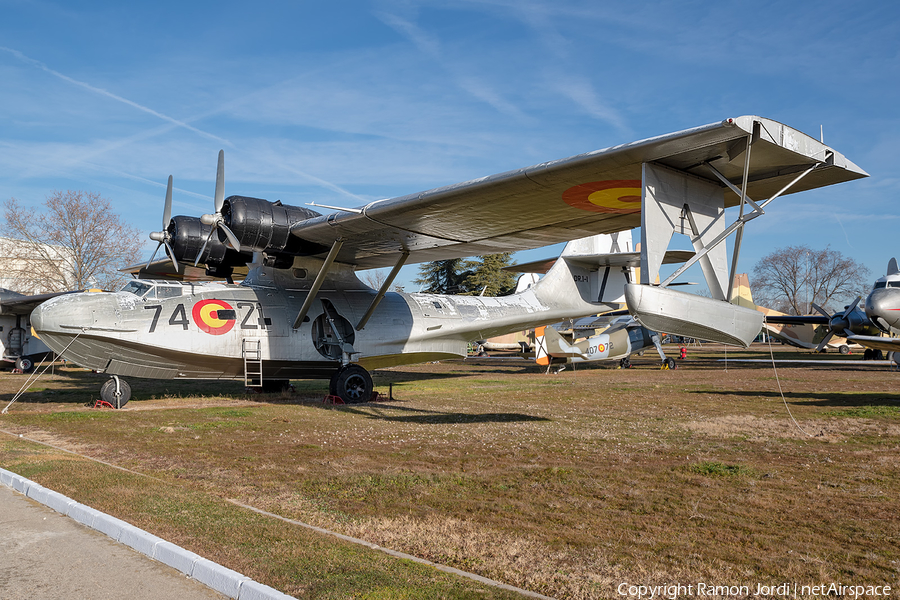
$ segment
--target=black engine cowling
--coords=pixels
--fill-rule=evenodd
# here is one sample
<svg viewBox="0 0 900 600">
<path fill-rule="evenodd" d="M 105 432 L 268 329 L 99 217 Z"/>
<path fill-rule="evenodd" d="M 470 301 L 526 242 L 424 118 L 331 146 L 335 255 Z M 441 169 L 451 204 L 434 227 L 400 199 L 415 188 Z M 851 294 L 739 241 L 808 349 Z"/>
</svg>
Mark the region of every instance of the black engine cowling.
<svg viewBox="0 0 900 600">
<path fill-rule="evenodd" d="M 199 218 L 184 216 L 175 216 L 170 221 L 167 230 L 170 235 L 173 250 L 177 260 L 181 263 L 193 264 L 211 231 L 211 226 L 202 224 Z M 213 234 L 198 261 L 205 264 L 212 270 L 228 268 L 245 265 L 252 261 L 252 253 L 248 252 L 238 253 L 227 245 L 224 234 L 220 230 Z"/>
<path fill-rule="evenodd" d="M 262 199 L 239 196 L 229 196 L 224 202 L 222 213 L 225 223 L 238 239 L 242 250 L 267 252 L 267 254 L 298 255 L 314 254 L 324 250 L 321 246 L 310 247 L 309 243 L 291 235 L 291 226 L 299 222 L 321 216 L 318 212 L 306 208 L 283 205 L 280 201 L 272 202 Z"/>
</svg>

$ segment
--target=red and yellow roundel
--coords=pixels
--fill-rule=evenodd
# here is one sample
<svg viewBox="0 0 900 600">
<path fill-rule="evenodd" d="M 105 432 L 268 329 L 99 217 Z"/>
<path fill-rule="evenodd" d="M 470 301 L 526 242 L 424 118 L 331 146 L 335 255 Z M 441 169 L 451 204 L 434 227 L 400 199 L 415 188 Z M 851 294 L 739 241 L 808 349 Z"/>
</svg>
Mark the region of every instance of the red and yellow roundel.
<svg viewBox="0 0 900 600">
<path fill-rule="evenodd" d="M 641 209 L 642 185 L 641 180 L 608 180 L 581 184 L 567 189 L 562 196 L 563 201 L 573 207 L 594 212 L 621 214 L 639 213 Z"/>
<path fill-rule="evenodd" d="M 201 301 L 195 304 L 192 310 L 192 315 L 194 321 L 202 331 L 212 335 L 221 335 L 230 331 L 233 327 L 235 323 L 234 310 L 229 304 L 221 300 L 212 299 Z M 229 311 L 228 318 L 221 318 L 219 311 Z"/>
<path fill-rule="evenodd" d="M 606 349 L 604 344 L 600 343 L 599 343 L 597 347 L 597 351 L 601 353 L 605 351 Z"/>
</svg>

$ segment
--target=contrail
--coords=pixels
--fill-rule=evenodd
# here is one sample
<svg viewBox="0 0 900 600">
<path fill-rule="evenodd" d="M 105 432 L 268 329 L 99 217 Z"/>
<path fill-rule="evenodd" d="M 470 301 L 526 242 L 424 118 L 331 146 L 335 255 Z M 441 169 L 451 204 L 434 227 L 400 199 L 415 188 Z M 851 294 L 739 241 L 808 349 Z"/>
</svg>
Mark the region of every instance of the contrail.
<svg viewBox="0 0 900 600">
<path fill-rule="evenodd" d="M 287 165 L 283 165 L 284 169 L 309 180 L 323 187 L 347 196 L 356 200 L 364 204 L 368 204 L 367 200 L 335 184 L 310 174 Z"/>
<path fill-rule="evenodd" d="M 100 88 L 94 87 L 87 83 L 76 80 L 52 69 L 40 61 L 31 58 L 16 50 L 0 46 L 0 50 L 6 51 L 22 61 L 72 84 L 120 102 L 175 125 L 186 129 L 207 138 L 215 140 L 232 148 L 232 143 L 224 139 L 196 128 L 188 124 L 158 112 L 154 110 Z"/>
</svg>

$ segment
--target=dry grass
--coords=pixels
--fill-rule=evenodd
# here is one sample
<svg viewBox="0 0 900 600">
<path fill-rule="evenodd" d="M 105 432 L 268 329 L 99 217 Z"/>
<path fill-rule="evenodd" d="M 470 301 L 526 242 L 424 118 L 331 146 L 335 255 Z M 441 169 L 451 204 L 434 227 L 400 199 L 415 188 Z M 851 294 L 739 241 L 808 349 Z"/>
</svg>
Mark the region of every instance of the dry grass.
<svg viewBox="0 0 900 600">
<path fill-rule="evenodd" d="M 80 407 L 104 380 L 73 371 L 57 376 L 0 419 L 0 427 L 146 474 L 167 482 L 153 494 L 197 494 L 190 506 L 229 499 L 559 598 L 608 598 L 620 582 L 651 584 L 754 584 L 789 581 L 805 584 L 833 581 L 897 586 L 900 569 L 897 466 L 900 461 L 900 396 L 892 382 L 900 374 L 869 366 L 780 368 L 778 374 L 797 427 L 783 404 L 771 366 L 729 362 L 726 372 L 720 349 L 704 348 L 674 372 L 659 371 L 650 357 L 625 371 L 600 366 L 548 377 L 524 362 L 450 362 L 378 372 L 374 381 L 383 392 L 393 382 L 396 401 L 363 406 L 323 407 L 324 382 L 296 382 L 297 395 L 248 396 L 233 383 L 131 382 L 138 396 L 123 412 L 100 412 Z M 294 564 L 271 549 L 216 540 L 211 530 L 191 526 L 186 516 L 143 501 L 141 484 L 117 482 L 114 503 L 85 489 L 97 481 L 70 478 L 62 463 L 17 447 L 0 462 L 61 492 L 92 498 L 120 518 L 152 524 L 153 531 L 300 597 L 331 597 L 309 575 L 258 566 L 261 552 L 274 564 Z M 441 582 L 420 597 L 466 597 L 474 591 Z M 244 517 L 250 528 L 281 537 L 287 527 Z M 17 376 L 0 375 L 0 398 L 9 398 L 22 382 Z M 361 568 L 383 573 L 384 563 L 355 558 Z M 729 353 L 729 358 L 768 356 L 757 350 Z M 400 583 L 382 597 L 407 595 Z"/>
</svg>

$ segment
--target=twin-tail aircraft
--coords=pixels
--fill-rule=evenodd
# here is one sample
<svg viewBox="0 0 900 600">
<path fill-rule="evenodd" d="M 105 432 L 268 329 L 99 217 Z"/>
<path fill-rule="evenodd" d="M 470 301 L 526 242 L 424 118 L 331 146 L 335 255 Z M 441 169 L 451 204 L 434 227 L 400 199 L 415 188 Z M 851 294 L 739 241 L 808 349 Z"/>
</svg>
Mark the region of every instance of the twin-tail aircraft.
<svg viewBox="0 0 900 600">
<path fill-rule="evenodd" d="M 167 192 L 162 231 L 151 234 L 181 273 L 187 263 L 205 264 L 208 274 L 229 278 L 238 268 L 249 268 L 242 284 L 133 280 L 120 292 L 71 294 L 48 301 L 32 313 L 32 326 L 50 348 L 77 364 L 111 375 L 100 396 L 119 407 L 131 396 L 125 377 L 164 378 L 241 378 L 253 385 L 299 378 L 330 378 L 330 391 L 348 402 L 368 401 L 373 391 L 370 369 L 466 356 L 467 342 L 613 309 L 604 291 L 620 273 L 586 253 L 570 252 L 535 285 L 517 294 L 496 298 L 388 292 L 403 264 L 522 250 L 641 227 L 641 282 L 623 283 L 629 311 L 648 329 L 746 346 L 759 333 L 762 314 L 728 302 L 725 239 L 735 232 L 734 270 L 744 225 L 779 196 L 865 177 L 867 173 L 825 144 L 783 124 L 755 116 L 745 116 L 414 194 L 321 214 L 310 209 L 244 196 L 224 197 L 224 158 L 220 151 L 212 215 L 171 217 L 171 191 Z M 668 286 L 683 269 L 654 286 L 673 232 L 689 235 L 696 253 L 685 265 L 701 263 L 712 298 L 674 291 Z M 392 267 L 378 291 L 359 282 L 355 270 Z M 726 226 L 725 207 L 739 206 L 737 220 Z"/>
</svg>

